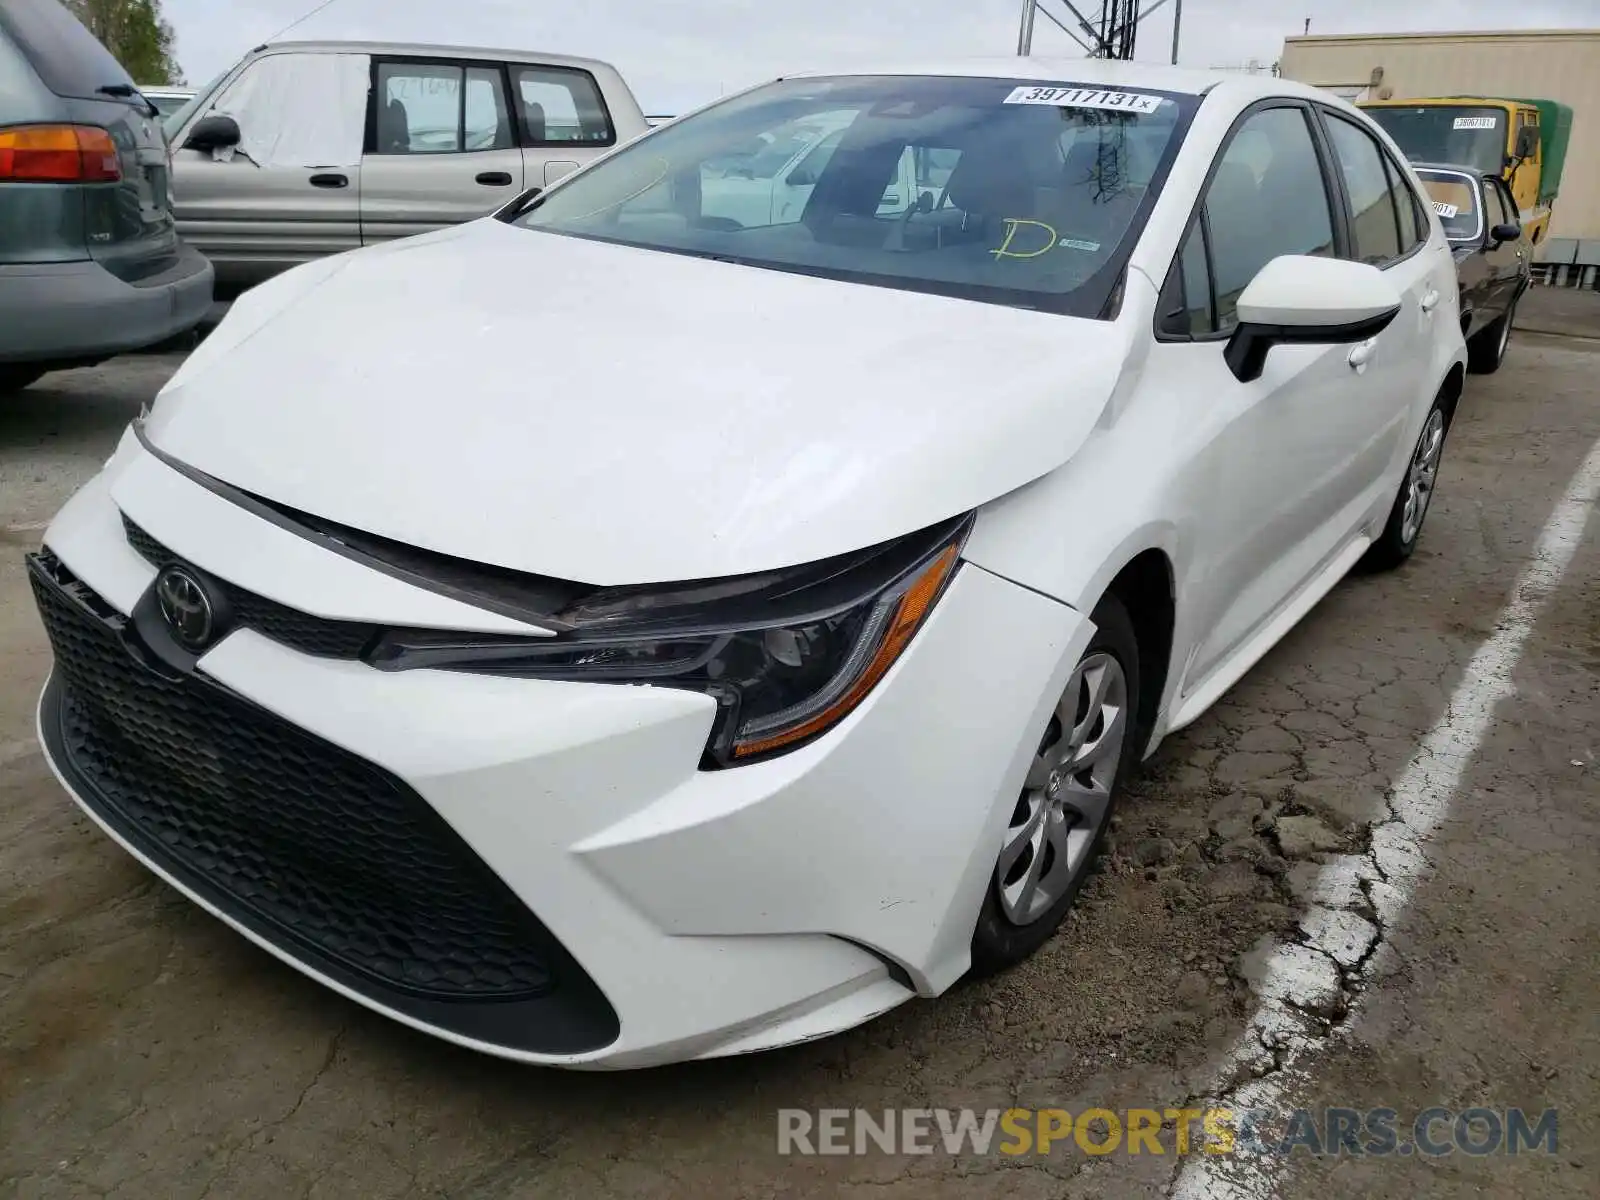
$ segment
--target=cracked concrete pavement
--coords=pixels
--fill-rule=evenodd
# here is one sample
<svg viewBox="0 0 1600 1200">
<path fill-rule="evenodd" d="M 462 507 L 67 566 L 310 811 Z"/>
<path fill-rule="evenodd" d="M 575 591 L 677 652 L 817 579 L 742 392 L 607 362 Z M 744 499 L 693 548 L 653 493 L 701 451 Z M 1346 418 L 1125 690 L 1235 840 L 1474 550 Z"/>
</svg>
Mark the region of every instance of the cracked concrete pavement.
<svg viewBox="0 0 1600 1200">
<path fill-rule="evenodd" d="M 1377 821 L 1498 621 L 1552 511 L 1600 430 L 1600 342 L 1522 333 L 1496 377 L 1472 377 L 1447 449 L 1441 487 L 1416 559 L 1396 575 L 1350 577 L 1204 718 L 1166 745 L 1125 796 L 1109 857 L 1059 936 L 1028 964 L 832 1039 L 762 1056 L 617 1076 L 532 1071 L 470 1054 L 409 1032 L 328 993 L 263 954 L 154 880 L 79 816 L 56 786 L 33 742 L 32 703 L 49 661 L 20 566 L 20 553 L 179 360 L 157 355 L 53 377 L 0 408 L 0 808 L 8 833 L 0 842 L 0 1196 L 765 1196 L 1156 1197 L 1171 1191 L 1182 1163 L 1170 1154 L 1091 1158 L 1068 1140 L 1048 1156 L 777 1156 L 778 1107 L 1176 1108 L 1218 1091 L 1219 1072 L 1247 1085 L 1285 1067 L 1284 1041 L 1251 1062 L 1227 1060 L 1256 1014 L 1273 998 L 1309 1049 L 1280 1092 L 1288 1105 L 1561 1109 L 1556 1156 L 1290 1159 L 1276 1186 L 1282 1196 L 1591 1196 L 1600 1136 L 1600 1024 L 1594 999 L 1600 961 L 1600 595 L 1600 522 L 1590 522 L 1568 571 L 1542 604 L 1481 742 L 1460 770 L 1449 818 L 1430 833 L 1409 905 L 1390 913 L 1370 864 Z M 1301 971 L 1265 970 L 1273 944 L 1307 947 Z M 1585 304 L 1600 335 L 1600 296 L 1558 296 L 1563 315 Z"/>
</svg>

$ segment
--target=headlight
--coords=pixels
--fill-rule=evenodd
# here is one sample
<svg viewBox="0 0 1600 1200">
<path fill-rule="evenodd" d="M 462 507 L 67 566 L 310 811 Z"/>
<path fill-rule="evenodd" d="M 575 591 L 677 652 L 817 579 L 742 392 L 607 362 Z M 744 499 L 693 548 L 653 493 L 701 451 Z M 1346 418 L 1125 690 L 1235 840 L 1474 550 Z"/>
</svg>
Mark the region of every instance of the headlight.
<svg viewBox="0 0 1600 1200">
<path fill-rule="evenodd" d="M 730 766 L 796 747 L 830 729 L 858 706 L 904 651 L 951 579 L 972 521 L 966 517 L 862 552 L 788 570 L 656 588 L 613 588 L 591 592 L 553 616 L 557 636 L 536 638 L 489 637 L 410 630 L 385 632 L 367 658 L 382 669 L 434 668 L 573 681 L 645 684 L 700 690 L 718 701 L 718 715 L 706 751 L 705 766 Z"/>
</svg>

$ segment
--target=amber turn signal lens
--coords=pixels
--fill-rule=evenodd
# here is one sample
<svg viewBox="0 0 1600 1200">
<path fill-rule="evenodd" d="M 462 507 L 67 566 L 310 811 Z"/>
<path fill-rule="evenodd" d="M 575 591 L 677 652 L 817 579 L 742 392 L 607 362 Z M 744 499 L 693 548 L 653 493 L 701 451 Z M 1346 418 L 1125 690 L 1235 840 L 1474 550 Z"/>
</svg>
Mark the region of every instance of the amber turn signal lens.
<svg viewBox="0 0 1600 1200">
<path fill-rule="evenodd" d="M 735 758 L 744 758 L 766 753 L 812 736 L 834 725 L 858 706 L 904 651 L 930 610 L 957 563 L 959 548 L 952 543 L 930 561 L 903 594 L 874 654 L 855 681 L 828 707 L 793 727 L 757 740 L 736 743 L 732 751 Z"/>
</svg>

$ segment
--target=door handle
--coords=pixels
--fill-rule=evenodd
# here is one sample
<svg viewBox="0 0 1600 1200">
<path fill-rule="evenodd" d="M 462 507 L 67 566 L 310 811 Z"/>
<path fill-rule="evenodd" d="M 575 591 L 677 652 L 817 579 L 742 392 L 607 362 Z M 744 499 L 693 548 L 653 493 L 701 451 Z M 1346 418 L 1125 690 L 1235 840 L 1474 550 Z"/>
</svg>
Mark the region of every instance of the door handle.
<svg viewBox="0 0 1600 1200">
<path fill-rule="evenodd" d="M 1357 345 L 1349 352 L 1348 359 L 1350 366 L 1358 372 L 1362 371 L 1372 358 L 1375 349 L 1376 339 L 1370 339 Z"/>
<path fill-rule="evenodd" d="M 475 178 L 476 183 L 486 186 L 509 186 L 514 181 L 509 173 L 501 171 L 489 171 L 477 174 Z"/>
<path fill-rule="evenodd" d="M 1430 288 L 1420 301 L 1420 308 L 1423 313 L 1431 313 L 1437 306 L 1441 298 L 1440 292 L 1436 289 Z"/>
<path fill-rule="evenodd" d="M 317 174 L 311 176 L 309 181 L 312 186 L 320 188 L 343 188 L 348 186 L 349 180 L 345 174 Z"/>
</svg>

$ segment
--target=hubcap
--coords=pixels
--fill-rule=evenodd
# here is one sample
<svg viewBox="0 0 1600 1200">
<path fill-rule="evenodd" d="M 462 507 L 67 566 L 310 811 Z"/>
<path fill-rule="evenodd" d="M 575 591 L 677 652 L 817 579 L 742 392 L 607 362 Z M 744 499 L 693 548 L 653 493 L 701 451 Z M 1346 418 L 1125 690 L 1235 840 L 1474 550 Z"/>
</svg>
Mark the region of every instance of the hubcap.
<svg viewBox="0 0 1600 1200">
<path fill-rule="evenodd" d="M 1089 863 L 1089 851 L 1105 821 L 1128 730 L 1127 680 L 1121 664 L 1109 654 L 1097 651 L 1080 662 L 1069 681 L 1026 778 L 996 868 L 996 883 L 1003 913 L 1014 925 L 1027 925 L 1040 918 L 1066 892 Z"/>
<path fill-rule="evenodd" d="M 1420 438 L 1408 472 L 1401 530 L 1402 543 L 1409 544 L 1418 535 L 1433 494 L 1445 433 L 1443 412 L 1436 407 L 1430 414 Z"/>
</svg>

